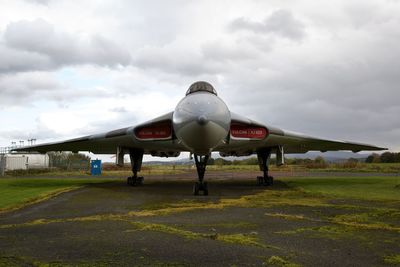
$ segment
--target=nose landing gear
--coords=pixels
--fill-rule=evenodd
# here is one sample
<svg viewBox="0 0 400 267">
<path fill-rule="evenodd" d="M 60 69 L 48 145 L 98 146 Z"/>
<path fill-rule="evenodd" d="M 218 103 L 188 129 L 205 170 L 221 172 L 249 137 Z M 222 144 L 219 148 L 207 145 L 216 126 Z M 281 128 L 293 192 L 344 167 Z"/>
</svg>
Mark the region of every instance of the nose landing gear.
<svg viewBox="0 0 400 267">
<path fill-rule="evenodd" d="M 209 158 L 209 155 L 202 156 L 196 155 L 194 155 L 196 167 L 198 175 L 198 182 L 195 183 L 193 187 L 193 194 L 195 195 L 199 195 L 199 192 L 203 191 L 203 195 L 208 195 L 208 188 L 207 183 L 203 181 L 206 168 L 207 162 Z"/>
</svg>

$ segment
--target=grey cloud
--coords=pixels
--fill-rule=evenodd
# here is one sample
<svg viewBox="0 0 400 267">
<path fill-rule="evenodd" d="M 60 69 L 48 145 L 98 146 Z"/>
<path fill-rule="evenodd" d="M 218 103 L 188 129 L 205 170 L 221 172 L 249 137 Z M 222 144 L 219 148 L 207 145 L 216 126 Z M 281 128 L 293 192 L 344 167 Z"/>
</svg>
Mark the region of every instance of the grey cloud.
<svg viewBox="0 0 400 267">
<path fill-rule="evenodd" d="M 36 95 L 40 93 L 55 91 L 59 92 L 65 88 L 60 84 L 52 77 L 40 72 L 28 72 L 30 73 L 10 74 L 4 74 L 0 76 L 0 103 L 3 105 L 16 105 L 27 102 L 28 98 L 30 101 Z"/>
<path fill-rule="evenodd" d="M 45 128 L 41 127 L 33 130 L 28 131 L 26 130 L 18 130 L 1 131 L 0 133 L 0 137 L 1 137 L 6 140 L 10 140 L 15 141 L 23 140 L 25 141 L 25 145 L 28 145 L 27 140 L 34 138 L 38 142 L 40 142 L 40 140 L 44 140 L 52 138 L 61 138 L 61 136 L 55 132 L 47 128 Z"/>
<path fill-rule="evenodd" d="M 21 130 L 17 129 L 11 130 L 4 130 L 0 131 L 0 138 L 11 141 L 26 140 L 33 138 L 37 139 L 36 143 L 42 143 L 42 140 L 51 140 L 51 141 L 77 137 L 78 136 L 82 136 L 101 133 L 106 132 L 117 129 L 131 126 L 136 125 L 138 122 L 136 115 L 132 112 L 126 111 L 128 112 L 119 113 L 115 120 L 95 120 L 89 124 L 85 127 L 75 132 L 74 131 L 74 136 L 66 136 L 61 133 L 58 133 L 48 128 L 40 119 L 36 119 L 36 125 L 34 129 L 28 130 Z"/>
<path fill-rule="evenodd" d="M 203 56 L 195 51 L 184 49 L 177 47 L 147 47 L 137 51 L 135 56 L 132 62 L 136 67 L 144 69 L 154 69 L 169 73 L 173 73 L 185 76 L 194 76 L 219 72 L 223 70 L 223 65 L 217 62 L 205 62 Z"/>
<path fill-rule="evenodd" d="M 309 57 L 295 52 L 295 57 L 273 51 L 267 55 L 260 54 L 260 59 L 250 64 L 241 64 L 232 69 L 223 86 L 230 89 L 226 94 L 228 103 L 233 110 L 263 122 L 287 129 L 323 137 L 365 142 L 388 147 L 392 149 L 400 149 L 400 144 L 396 135 L 400 128 L 400 124 L 398 116 L 400 109 L 398 102 L 400 95 L 399 87 L 400 79 L 398 72 L 400 68 L 400 63 L 395 56 L 400 53 L 400 36 L 393 30 L 396 26 L 393 21 L 384 24 L 385 18 L 375 18 L 378 22 L 363 26 L 363 31 L 351 30 L 338 39 L 332 38 L 329 44 L 316 48 L 315 53 L 310 53 Z"/>
<path fill-rule="evenodd" d="M 42 5 L 47 5 L 52 1 L 50 0 L 25 0 L 26 2 L 31 3 Z"/>
<path fill-rule="evenodd" d="M 7 26 L 4 35 L 5 47 L 0 46 L 0 55 L 4 56 L 6 60 L 0 63 L 0 70 L 9 72 L 14 71 L 44 69 L 52 69 L 68 65 L 89 64 L 93 64 L 102 66 L 113 67 L 120 65 L 128 65 L 131 59 L 129 52 L 101 35 L 94 35 L 84 38 L 83 37 L 56 30 L 54 26 L 42 19 L 38 19 L 33 21 L 26 21 L 24 20 L 11 23 Z M 15 56 L 17 60 L 7 59 Z"/>
<path fill-rule="evenodd" d="M 121 107 L 117 107 L 115 108 L 109 109 L 109 111 L 117 113 L 124 113 L 129 112 L 125 109 L 127 108 Z"/>
<path fill-rule="evenodd" d="M 52 73 L 35 71 L 37 72 L 25 72 L 14 74 L 4 74 L 0 75 L 0 105 L 4 107 L 5 106 L 31 105 L 35 100 L 52 100 L 60 102 L 70 102 L 75 99 L 85 97 L 106 97 L 111 94 L 105 92 L 96 90 L 95 88 L 83 90 L 79 90 L 79 88 L 72 88 L 68 85 L 59 82 Z"/>
<path fill-rule="evenodd" d="M 284 10 L 277 10 L 268 16 L 261 22 L 252 21 L 247 18 L 242 17 L 236 19 L 230 23 L 229 27 L 232 31 L 245 30 L 250 31 L 256 33 L 275 34 L 279 36 L 294 40 L 300 40 L 304 38 L 306 34 L 304 24 L 299 20 L 294 17 L 290 11 Z"/>
<path fill-rule="evenodd" d="M 18 129 L 10 130 L 6 130 L 0 131 L 0 138 L 7 140 L 13 141 L 17 141 L 18 146 L 19 144 L 18 140 L 24 140 L 25 142 L 25 146 L 29 144 L 25 141 L 33 138 L 37 139 L 37 143 L 40 143 L 40 140 L 45 140 L 51 138 L 55 138 L 62 137 L 54 131 L 48 128 L 42 123 L 39 121 L 36 122 L 36 127 L 33 129 L 29 130 L 23 129 L 25 130 Z"/>
<path fill-rule="evenodd" d="M 132 93 L 138 100 L 145 90 L 168 91 L 172 97 L 183 95 L 186 88 L 195 80 L 208 80 L 215 86 L 219 94 L 233 111 L 272 125 L 317 136 L 367 142 L 400 149 L 398 138 L 400 126 L 398 117 L 400 93 L 398 89 L 400 62 L 396 56 L 400 54 L 399 15 L 400 4 L 394 2 L 381 4 L 377 1 L 359 1 L 355 3 L 329 4 L 328 9 L 322 10 L 325 4 L 315 6 L 303 2 L 292 5 L 285 2 L 279 2 L 285 9 L 269 13 L 256 12 L 255 16 L 265 16 L 257 20 L 244 8 L 240 18 L 230 22 L 220 16 L 213 18 L 225 10 L 218 4 L 192 4 L 189 0 L 178 4 L 162 3 L 162 12 L 153 12 L 155 3 L 128 2 L 118 5 L 119 12 L 109 15 L 110 5 L 96 5 L 95 20 L 118 22 L 112 39 L 131 47 L 133 61 L 127 61 L 115 51 L 121 49 L 107 39 L 103 42 L 92 35 L 88 37 L 63 32 L 44 21 L 22 22 L 10 24 L 6 29 L 5 42 L 0 43 L 0 72 L 56 69 L 67 65 L 88 64 L 111 66 L 132 64 L 122 70 L 118 68 L 102 71 L 102 75 L 111 77 L 103 86 L 114 93 L 114 97 L 122 97 Z M 34 78 L 31 84 L 25 76 L 17 75 L 14 80 L 1 75 L 0 80 L 0 105 L 16 102 L 29 103 L 43 96 L 49 99 L 81 97 L 90 94 L 71 88 L 75 81 L 67 85 L 44 78 L 42 82 L 49 83 L 40 85 Z M 111 110 L 119 117 L 113 122 L 100 122 L 89 125 L 80 135 L 136 124 L 135 115 L 118 108 Z M 265 0 L 257 4 L 260 10 L 273 10 Z M 207 14 L 200 19 L 195 14 Z M 31 96 L 27 99 L 26 92 L 31 92 Z M 96 13 L 100 6 L 102 14 Z M 212 6 L 213 12 L 207 12 Z"/>
<path fill-rule="evenodd" d="M 40 53 L 34 53 L 26 51 L 22 51 L 15 49 L 3 46 L 2 46 L 0 42 L 0 59 L 1 57 L 0 66 L 0 73 L 6 73 L 26 71 L 33 70 L 42 70 L 54 68 L 56 67 L 54 63 L 49 57 L 48 55 L 38 54 Z"/>
<path fill-rule="evenodd" d="M 252 76 L 246 72 L 238 71 L 236 78 L 232 75 L 229 82 L 226 86 L 231 89 L 228 98 L 231 103 L 231 108 L 265 123 L 269 123 L 283 128 L 329 138 L 350 140 L 377 144 L 395 149 L 400 147 L 397 137 L 392 133 L 393 129 L 399 129 L 400 125 L 398 117 L 400 110 L 398 103 L 400 92 L 398 88 L 400 77 L 396 79 L 386 79 L 384 75 L 373 75 L 384 66 L 370 64 L 372 69 L 362 71 L 358 64 L 340 65 L 333 66 L 326 62 L 322 64 L 311 65 L 303 64 L 298 69 L 283 68 L 272 76 L 260 74 Z M 390 72 L 394 65 L 386 66 Z M 377 53 L 374 57 L 381 57 Z M 248 77 L 243 80 L 243 76 Z"/>
<path fill-rule="evenodd" d="M 229 61 L 234 62 L 246 60 L 250 60 L 258 58 L 260 52 L 254 48 L 246 42 L 225 43 L 220 41 L 213 41 L 202 45 L 201 50 L 204 58 L 209 59 L 213 61 L 224 61 L 222 62 Z"/>
<path fill-rule="evenodd" d="M 78 135 L 88 135 L 101 133 L 111 131 L 117 129 L 133 126 L 138 124 L 139 122 L 135 113 L 131 111 L 125 111 L 127 112 L 123 112 L 117 113 L 117 114 L 116 118 L 112 120 L 106 120 L 102 119 L 96 120 L 92 122 L 84 128 L 79 130 L 79 131 L 75 133 Z"/>
</svg>

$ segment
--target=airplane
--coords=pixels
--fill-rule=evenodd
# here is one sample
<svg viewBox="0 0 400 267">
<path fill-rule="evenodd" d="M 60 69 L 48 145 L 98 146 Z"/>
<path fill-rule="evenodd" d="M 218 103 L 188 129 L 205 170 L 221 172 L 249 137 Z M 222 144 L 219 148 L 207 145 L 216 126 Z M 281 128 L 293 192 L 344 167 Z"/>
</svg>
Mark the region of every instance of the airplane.
<svg viewBox="0 0 400 267">
<path fill-rule="evenodd" d="M 111 131 L 58 142 L 40 144 L 19 148 L 12 150 L 22 152 L 35 151 L 41 153 L 52 151 L 71 151 L 76 153 L 80 151 L 89 151 L 96 154 L 116 154 L 116 165 L 124 166 L 124 155 L 129 153 L 133 175 L 127 178 L 127 185 L 135 186 L 143 184 L 144 178 L 137 176 L 141 169 L 143 154 L 162 157 L 177 157 L 182 152 L 189 152 L 194 156 L 198 179 L 193 186 L 193 195 L 199 195 L 202 191 L 203 195 L 208 195 L 208 186 L 204 179 L 208 159 L 213 151 L 219 152 L 222 157 L 231 156 L 245 156 L 256 154 L 258 158 L 260 170 L 264 174 L 257 177 L 257 184 L 267 186 L 273 185 L 273 177 L 269 175 L 268 162 L 272 153 L 276 154 L 277 165 L 284 165 L 284 153 L 305 153 L 309 151 L 332 151 L 347 150 L 355 152 L 387 150 L 385 148 L 359 143 L 323 139 L 283 130 L 267 124 L 260 123 L 230 111 L 227 106 L 210 83 L 203 81 L 199 81 L 192 84 L 187 91 L 185 96 L 177 105 L 175 110 L 166 114 L 141 124 Z"/>
</svg>

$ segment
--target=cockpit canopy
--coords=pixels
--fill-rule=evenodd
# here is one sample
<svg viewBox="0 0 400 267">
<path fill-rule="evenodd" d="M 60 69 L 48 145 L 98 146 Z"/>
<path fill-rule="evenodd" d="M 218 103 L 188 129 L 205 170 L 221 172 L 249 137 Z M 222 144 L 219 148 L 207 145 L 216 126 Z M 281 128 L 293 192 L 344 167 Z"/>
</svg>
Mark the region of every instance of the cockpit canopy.
<svg viewBox="0 0 400 267">
<path fill-rule="evenodd" d="M 217 95 L 217 93 L 213 86 L 210 83 L 202 81 L 198 81 L 198 82 L 193 83 L 189 88 L 186 93 L 186 96 L 193 93 L 198 92 L 208 92 Z"/>
</svg>

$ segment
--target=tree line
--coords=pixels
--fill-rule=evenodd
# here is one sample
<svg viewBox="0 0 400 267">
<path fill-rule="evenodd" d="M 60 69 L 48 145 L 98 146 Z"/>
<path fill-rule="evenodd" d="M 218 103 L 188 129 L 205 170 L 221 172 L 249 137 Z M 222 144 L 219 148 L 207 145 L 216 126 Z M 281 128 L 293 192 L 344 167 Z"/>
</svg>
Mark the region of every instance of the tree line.
<svg viewBox="0 0 400 267">
<path fill-rule="evenodd" d="M 88 156 L 80 153 L 62 152 L 50 152 L 49 154 L 48 152 L 49 158 L 50 167 L 65 170 L 89 170 L 90 166 L 90 162 L 91 158 Z"/>
<path fill-rule="evenodd" d="M 400 163 L 400 153 L 385 152 L 381 154 L 374 153 L 368 156 L 366 160 L 364 161 L 367 163 Z"/>
<path fill-rule="evenodd" d="M 350 158 L 346 160 L 344 159 L 342 163 L 354 164 L 359 162 L 372 163 L 400 163 L 400 153 L 386 152 L 381 154 L 374 153 L 370 155 L 365 159 Z M 328 165 L 328 162 L 321 156 L 319 156 L 314 159 L 304 158 L 285 158 L 286 164 L 291 165 L 303 165 L 319 167 L 323 167 Z M 217 159 L 210 158 L 208 161 L 208 165 L 258 165 L 258 161 L 257 157 L 251 157 L 251 158 L 240 160 L 234 160 L 232 161 L 221 158 L 215 158 Z M 276 163 L 276 158 L 271 158 L 268 163 L 272 165 Z"/>
</svg>

